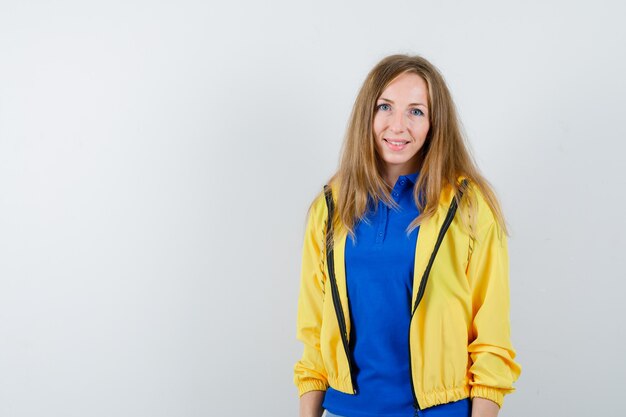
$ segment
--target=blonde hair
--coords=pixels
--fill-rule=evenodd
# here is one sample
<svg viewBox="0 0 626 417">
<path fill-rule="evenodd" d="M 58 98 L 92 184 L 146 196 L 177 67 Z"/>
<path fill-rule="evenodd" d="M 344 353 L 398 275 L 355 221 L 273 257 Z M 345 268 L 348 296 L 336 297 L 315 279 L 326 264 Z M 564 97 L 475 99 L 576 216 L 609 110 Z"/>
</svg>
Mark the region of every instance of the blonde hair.
<svg viewBox="0 0 626 417">
<path fill-rule="evenodd" d="M 420 215 L 413 220 L 406 230 L 408 234 L 423 221 L 434 215 L 440 202 L 440 195 L 445 186 L 451 186 L 456 195 L 462 185 L 456 181 L 461 176 L 466 177 L 483 195 L 501 229 L 507 233 L 503 214 L 492 187 L 480 173 L 467 148 L 453 100 L 442 75 L 435 66 L 421 56 L 391 55 L 380 61 L 368 74 L 355 100 L 345 137 L 338 171 L 330 178 L 329 184 L 337 183 L 339 191 L 337 196 L 333 224 L 342 224 L 354 239 L 355 224 L 367 211 L 368 197 L 372 197 L 376 208 L 381 200 L 391 207 L 398 206 L 390 194 L 390 188 L 382 177 L 382 161 L 375 149 L 375 139 L 373 131 L 373 120 L 376 109 L 375 105 L 382 92 L 390 82 L 403 73 L 414 73 L 423 78 L 427 85 L 430 128 L 423 146 L 418 152 L 419 174 L 413 193 Z M 464 197 L 459 205 L 459 212 L 472 237 L 473 226 L 464 219 L 475 219 L 475 198 L 469 190 L 464 190 Z"/>
</svg>

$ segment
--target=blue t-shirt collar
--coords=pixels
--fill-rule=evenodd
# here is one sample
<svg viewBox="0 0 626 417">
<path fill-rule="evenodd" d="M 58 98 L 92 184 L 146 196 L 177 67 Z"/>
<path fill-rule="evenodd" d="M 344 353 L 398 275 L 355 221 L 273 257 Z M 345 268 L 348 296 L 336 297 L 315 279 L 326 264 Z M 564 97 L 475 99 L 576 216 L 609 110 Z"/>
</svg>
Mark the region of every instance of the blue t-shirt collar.
<svg viewBox="0 0 626 417">
<path fill-rule="evenodd" d="M 420 171 L 405 175 L 401 175 L 400 178 L 405 178 L 412 182 L 414 184 L 416 183 L 418 175 L 419 175 L 419 172 Z"/>
</svg>

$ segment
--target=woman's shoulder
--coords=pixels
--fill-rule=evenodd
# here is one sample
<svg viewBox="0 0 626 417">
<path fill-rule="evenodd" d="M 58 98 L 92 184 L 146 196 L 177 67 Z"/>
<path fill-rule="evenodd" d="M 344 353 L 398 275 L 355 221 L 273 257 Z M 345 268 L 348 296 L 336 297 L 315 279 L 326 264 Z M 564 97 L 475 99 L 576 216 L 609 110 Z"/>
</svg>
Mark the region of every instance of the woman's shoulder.
<svg viewBox="0 0 626 417">
<path fill-rule="evenodd" d="M 311 203 L 310 204 L 310 208 L 311 210 L 320 211 L 321 209 L 326 207 L 326 188 L 322 187 L 315 195 Z"/>
<path fill-rule="evenodd" d="M 324 215 L 327 211 L 327 193 L 331 197 L 334 204 L 336 204 L 339 193 L 339 182 L 336 176 L 334 176 L 326 182 L 323 186 L 321 186 L 310 205 L 310 211 L 313 210 L 317 212 L 324 212 Z"/>
<path fill-rule="evenodd" d="M 464 189 L 464 193 L 459 206 L 463 215 L 467 217 L 467 223 L 474 232 L 470 233 L 474 236 L 479 236 L 491 229 L 496 230 L 499 236 L 507 233 L 499 221 L 499 217 L 494 210 L 494 206 L 498 210 L 499 204 L 494 193 L 490 188 L 488 184 L 482 184 L 465 177 L 460 177 L 459 182 L 463 179 L 467 179 L 467 185 Z M 487 186 L 487 189 L 482 188 Z"/>
<path fill-rule="evenodd" d="M 326 192 L 325 187 L 321 187 L 319 191 L 315 195 L 313 199 L 309 205 L 308 212 L 308 218 L 318 224 L 321 224 L 325 222 L 327 215 Z"/>
<path fill-rule="evenodd" d="M 496 217 L 492 210 L 487 198 L 480 184 L 465 175 L 458 175 L 456 186 L 449 184 L 442 190 L 440 204 L 449 206 L 455 194 L 462 193 L 459 207 L 464 214 L 473 218 L 469 222 L 480 228 L 491 224 L 496 221 Z"/>
</svg>

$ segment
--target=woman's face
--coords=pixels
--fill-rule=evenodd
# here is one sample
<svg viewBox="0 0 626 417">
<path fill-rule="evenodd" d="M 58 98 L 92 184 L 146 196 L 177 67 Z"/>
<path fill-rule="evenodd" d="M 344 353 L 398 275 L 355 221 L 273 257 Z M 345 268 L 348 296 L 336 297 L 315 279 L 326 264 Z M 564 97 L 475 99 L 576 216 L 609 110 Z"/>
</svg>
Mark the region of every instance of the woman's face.
<svg viewBox="0 0 626 417">
<path fill-rule="evenodd" d="M 377 101 L 373 123 L 373 127 L 377 153 L 382 160 L 385 171 L 383 175 L 389 179 L 394 179 L 398 176 L 415 172 L 419 167 L 417 153 L 422 148 L 429 130 L 428 88 L 424 79 L 415 73 L 402 73 L 393 80 L 383 91 Z"/>
</svg>

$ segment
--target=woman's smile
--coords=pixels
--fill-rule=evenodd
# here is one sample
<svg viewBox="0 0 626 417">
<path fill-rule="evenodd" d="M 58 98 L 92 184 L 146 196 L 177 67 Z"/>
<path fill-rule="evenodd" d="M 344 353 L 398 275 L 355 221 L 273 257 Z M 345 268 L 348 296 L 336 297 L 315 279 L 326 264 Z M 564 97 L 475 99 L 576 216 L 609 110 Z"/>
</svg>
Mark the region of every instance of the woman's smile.
<svg viewBox="0 0 626 417">
<path fill-rule="evenodd" d="M 401 151 L 405 149 L 407 144 L 411 141 L 400 140 L 396 139 L 389 139 L 385 138 L 382 140 L 384 140 L 389 148 L 394 151 Z"/>
</svg>

